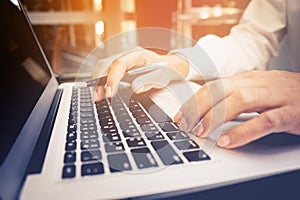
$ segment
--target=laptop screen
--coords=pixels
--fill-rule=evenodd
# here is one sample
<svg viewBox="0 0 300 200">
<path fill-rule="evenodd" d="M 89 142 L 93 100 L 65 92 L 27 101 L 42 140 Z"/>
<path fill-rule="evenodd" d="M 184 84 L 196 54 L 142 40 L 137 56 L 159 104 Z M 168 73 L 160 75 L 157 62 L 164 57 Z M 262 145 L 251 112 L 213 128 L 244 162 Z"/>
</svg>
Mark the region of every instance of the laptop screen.
<svg viewBox="0 0 300 200">
<path fill-rule="evenodd" d="M 1 115 L 0 152 L 0 166 L 1 166 L 14 143 L 17 138 L 19 133 L 47 84 L 51 77 L 51 74 L 46 63 L 43 55 L 39 49 L 38 45 L 22 12 L 14 1 L 8 0 L 1 2 L 0 13 L 1 28 L 0 47 L 0 57 L 1 61 L 0 74 L 0 81 L 1 92 L 0 105 Z"/>
</svg>

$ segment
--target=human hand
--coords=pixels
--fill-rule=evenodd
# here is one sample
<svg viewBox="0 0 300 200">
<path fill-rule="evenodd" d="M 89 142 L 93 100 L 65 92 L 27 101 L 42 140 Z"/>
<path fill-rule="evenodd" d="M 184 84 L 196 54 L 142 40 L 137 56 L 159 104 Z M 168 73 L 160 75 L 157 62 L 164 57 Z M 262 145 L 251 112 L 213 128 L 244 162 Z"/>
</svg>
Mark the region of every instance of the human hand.
<svg viewBox="0 0 300 200">
<path fill-rule="evenodd" d="M 153 63 L 164 62 L 166 63 L 166 66 L 161 68 L 142 75 L 136 78 L 132 83 L 133 90 L 135 93 L 139 93 L 147 91 L 153 88 L 160 88 L 165 86 L 172 80 L 177 80 L 182 79 L 187 76 L 189 70 L 189 66 L 188 62 L 181 57 L 175 54 L 165 55 L 160 55 L 152 51 L 147 50 L 143 49 L 138 49 L 129 52 L 115 59 L 108 67 L 105 71 L 103 75 L 107 75 L 107 79 L 106 86 L 100 85 L 95 88 L 96 94 L 94 98 L 96 102 L 102 100 L 105 96 L 109 98 L 113 97 L 113 96 L 117 90 L 119 82 L 121 81 L 127 71 L 136 68 Z"/>
<path fill-rule="evenodd" d="M 190 98 L 181 108 L 174 118 L 175 121 L 180 123 L 180 128 L 187 132 L 193 130 L 195 134 L 201 137 L 205 137 L 222 124 L 233 119 L 242 113 L 259 112 L 259 115 L 226 132 L 218 139 L 217 143 L 220 147 L 229 148 L 233 148 L 241 146 L 271 133 L 284 132 L 300 135 L 300 120 L 299 116 L 300 112 L 300 74 L 283 71 L 253 71 L 209 82 L 196 92 L 194 98 Z"/>
</svg>

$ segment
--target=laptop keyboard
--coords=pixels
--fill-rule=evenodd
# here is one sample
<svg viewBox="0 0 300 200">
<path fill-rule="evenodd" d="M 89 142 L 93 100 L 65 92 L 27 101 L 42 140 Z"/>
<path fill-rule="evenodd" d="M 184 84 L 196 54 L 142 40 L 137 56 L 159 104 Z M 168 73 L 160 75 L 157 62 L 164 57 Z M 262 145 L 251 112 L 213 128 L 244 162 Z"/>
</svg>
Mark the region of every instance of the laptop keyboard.
<svg viewBox="0 0 300 200">
<path fill-rule="evenodd" d="M 138 171 L 172 165 L 178 165 L 186 163 L 210 160 L 210 157 L 192 140 L 183 132 L 179 130 L 177 125 L 146 95 L 132 95 L 125 89 L 119 89 L 118 93 L 112 99 L 105 99 L 96 103 L 93 102 L 91 88 L 73 88 L 69 116 L 65 147 L 64 162 L 62 173 L 62 179 L 70 179 L 79 176 L 91 176 L 109 173 L 118 173 L 132 171 Z"/>
</svg>

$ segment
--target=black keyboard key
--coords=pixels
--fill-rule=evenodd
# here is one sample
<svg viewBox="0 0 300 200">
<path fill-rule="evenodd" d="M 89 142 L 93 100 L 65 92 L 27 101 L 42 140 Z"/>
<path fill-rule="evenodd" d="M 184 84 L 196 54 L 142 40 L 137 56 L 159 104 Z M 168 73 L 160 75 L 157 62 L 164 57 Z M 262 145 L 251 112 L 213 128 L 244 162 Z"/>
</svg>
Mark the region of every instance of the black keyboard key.
<svg viewBox="0 0 300 200">
<path fill-rule="evenodd" d="M 132 120 L 131 119 L 129 120 L 123 121 L 119 121 L 119 122 L 121 129 L 127 129 L 136 128 L 136 127 Z"/>
<path fill-rule="evenodd" d="M 147 117 L 143 118 L 138 118 L 136 119 L 137 123 L 141 125 L 146 124 L 152 123 L 150 119 Z"/>
<path fill-rule="evenodd" d="M 156 151 L 159 156 L 164 164 L 164 165 L 168 165 L 179 164 L 183 163 L 182 159 L 181 159 L 172 147 L 166 140 L 161 140 L 163 141 L 155 141 L 151 142 L 151 143 L 153 147 Z"/>
<path fill-rule="evenodd" d="M 116 129 L 116 127 L 114 123 L 109 125 L 108 124 L 106 125 L 101 126 L 101 128 L 104 132 L 105 131 L 113 129 Z"/>
<path fill-rule="evenodd" d="M 90 150 L 88 151 L 82 151 L 81 154 L 81 160 L 82 162 L 96 160 L 100 160 L 102 159 L 102 155 L 100 151 L 101 150 Z"/>
<path fill-rule="evenodd" d="M 111 113 L 109 112 L 106 112 L 102 113 L 98 113 L 98 118 L 101 119 L 112 119 L 113 118 Z"/>
<path fill-rule="evenodd" d="M 91 103 L 81 103 L 80 106 L 81 110 L 83 108 L 89 108 L 89 109 L 93 107 L 93 103 L 89 102 Z"/>
<path fill-rule="evenodd" d="M 106 152 L 110 153 L 112 152 L 116 152 L 125 151 L 124 145 L 120 142 L 116 142 L 114 143 L 107 143 L 105 144 L 105 148 Z"/>
<path fill-rule="evenodd" d="M 71 141 L 67 141 L 65 146 L 65 150 L 68 151 L 72 151 L 76 149 L 77 147 L 76 140 L 69 140 Z"/>
<path fill-rule="evenodd" d="M 91 118 L 95 116 L 93 112 L 80 112 L 80 117 L 83 118 Z"/>
<path fill-rule="evenodd" d="M 84 118 L 80 119 L 80 121 L 81 124 L 92 123 L 96 123 L 96 122 L 95 118 Z"/>
<path fill-rule="evenodd" d="M 111 154 L 107 156 L 109 164 L 110 170 L 110 171 L 114 173 L 115 172 L 119 172 L 131 170 L 132 168 L 127 156 L 125 153 L 120 153 L 122 154 Z"/>
<path fill-rule="evenodd" d="M 111 105 L 115 106 L 118 105 L 123 105 L 121 100 L 119 96 L 117 94 L 109 100 L 111 100 Z"/>
<path fill-rule="evenodd" d="M 143 112 L 144 113 L 143 109 L 140 107 L 132 108 L 134 107 L 129 107 L 130 111 L 133 113 L 138 113 Z"/>
<path fill-rule="evenodd" d="M 92 139 L 98 139 L 98 134 L 97 132 L 93 130 L 93 131 L 88 130 L 86 131 L 81 131 L 80 135 L 81 139 L 81 140 Z"/>
<path fill-rule="evenodd" d="M 133 111 L 132 114 L 134 117 L 134 118 L 138 119 L 142 118 L 146 118 L 148 116 L 146 114 L 143 110 L 139 109 L 141 110 Z"/>
<path fill-rule="evenodd" d="M 91 98 L 90 96 L 85 98 L 83 97 L 81 97 L 80 100 L 81 103 L 90 103 L 92 99 Z"/>
<path fill-rule="evenodd" d="M 63 169 L 62 178 L 65 179 L 70 178 L 74 178 L 76 174 L 76 170 L 75 165 L 67 165 L 63 167 Z"/>
<path fill-rule="evenodd" d="M 111 113 L 111 112 L 109 108 L 105 108 L 105 110 L 103 107 L 102 109 L 98 109 L 97 112 L 99 115 L 102 114 L 106 114 Z"/>
<path fill-rule="evenodd" d="M 101 119 L 100 117 L 99 122 L 102 128 L 102 126 L 112 125 L 115 125 L 115 123 L 113 119 L 111 118 L 105 119 Z"/>
<path fill-rule="evenodd" d="M 69 114 L 69 118 L 76 118 L 78 113 L 78 105 L 76 104 L 72 104 L 70 105 Z"/>
<path fill-rule="evenodd" d="M 114 112 L 116 116 L 121 115 L 126 115 L 127 113 L 127 109 L 126 111 L 125 107 L 121 106 L 123 107 L 119 106 L 116 106 L 118 107 L 113 107 Z"/>
<path fill-rule="evenodd" d="M 83 130 L 83 128 L 87 128 L 91 127 L 96 128 L 97 127 L 95 123 L 81 123 L 80 128 L 81 126 L 81 130 Z"/>
<path fill-rule="evenodd" d="M 102 174 L 104 173 L 104 169 L 103 164 L 99 162 L 100 163 L 84 164 L 82 165 L 81 170 L 81 175 L 84 176 L 88 176 Z"/>
<path fill-rule="evenodd" d="M 138 110 L 141 108 L 137 101 L 133 100 L 135 99 L 130 99 L 129 103 L 129 107 L 131 111 Z"/>
<path fill-rule="evenodd" d="M 90 139 L 86 140 L 82 140 L 81 143 L 81 150 L 92 149 L 96 149 L 100 147 L 100 144 L 98 140 L 96 139 Z"/>
<path fill-rule="evenodd" d="M 210 158 L 205 152 L 201 150 L 196 150 L 198 151 L 191 151 L 183 153 L 183 154 L 187 159 L 188 161 L 193 162 L 206 160 L 210 160 Z"/>
<path fill-rule="evenodd" d="M 178 131 L 179 130 L 178 126 L 173 123 L 167 122 L 165 123 L 160 123 L 159 126 L 161 127 L 163 131 L 168 132 Z"/>
<path fill-rule="evenodd" d="M 74 163 L 76 160 L 76 152 L 72 151 L 67 151 L 66 153 L 65 151 L 64 159 L 64 163 Z"/>
<path fill-rule="evenodd" d="M 141 125 L 141 129 L 145 132 L 147 132 L 158 131 L 158 130 L 154 124 L 143 124 L 145 125 Z"/>
<path fill-rule="evenodd" d="M 71 100 L 71 104 L 70 105 L 71 107 L 75 107 L 78 106 L 78 98 L 75 98 Z"/>
<path fill-rule="evenodd" d="M 98 113 L 101 113 L 109 111 L 110 113 L 110 109 L 108 104 L 98 105 L 96 103 L 96 108 Z"/>
<path fill-rule="evenodd" d="M 121 114 L 116 116 L 116 117 L 119 123 L 120 122 L 125 122 L 132 121 L 132 120 L 128 113 L 123 113 Z"/>
<path fill-rule="evenodd" d="M 123 122 L 122 125 L 120 125 L 123 132 L 124 137 L 136 137 L 140 136 L 139 131 L 138 131 L 136 126 L 132 123 L 134 122 L 126 122 L 127 124 L 126 126 L 125 122 Z"/>
<path fill-rule="evenodd" d="M 80 100 L 81 104 L 86 103 L 84 104 L 92 103 L 92 95 L 91 97 L 90 93 L 85 93 L 87 94 L 83 94 L 80 96 Z"/>
<path fill-rule="evenodd" d="M 93 109 L 91 108 L 83 108 L 79 111 L 84 112 L 93 112 Z"/>
<path fill-rule="evenodd" d="M 120 99 L 111 99 L 110 105 L 111 105 L 113 110 L 118 110 L 122 108 L 126 108 L 125 107 Z"/>
<path fill-rule="evenodd" d="M 105 125 L 107 126 L 103 126 L 101 127 L 102 133 L 117 133 L 118 131 L 116 126 L 114 125 Z"/>
<path fill-rule="evenodd" d="M 77 119 L 78 115 L 77 113 L 77 107 L 75 108 L 72 108 L 72 111 L 70 111 L 69 116 L 70 119 Z M 76 109 L 75 111 L 74 109 L 75 109 Z"/>
<path fill-rule="evenodd" d="M 146 144 L 143 138 L 135 137 L 134 138 L 130 138 L 126 140 L 129 147 L 141 147 L 146 146 Z"/>
<path fill-rule="evenodd" d="M 122 130 L 127 129 L 135 129 L 136 128 L 135 124 L 131 121 L 127 120 L 129 121 L 120 121 L 119 123 Z"/>
<path fill-rule="evenodd" d="M 71 117 L 73 118 L 69 118 L 68 123 L 69 125 L 73 125 L 77 123 L 77 118 Z"/>
<path fill-rule="evenodd" d="M 188 139 L 189 137 L 183 132 L 181 131 L 177 131 L 179 132 L 173 132 L 167 133 L 167 136 L 172 140 L 179 140 Z"/>
<path fill-rule="evenodd" d="M 194 141 L 190 140 L 184 140 L 180 141 L 174 142 L 175 146 L 180 150 L 187 150 L 194 149 L 198 149 L 199 147 Z"/>
<path fill-rule="evenodd" d="M 68 125 L 68 130 L 67 128 L 68 132 L 72 132 L 77 130 L 77 125 L 73 124 L 74 125 Z"/>
<path fill-rule="evenodd" d="M 117 142 L 121 141 L 120 135 L 117 133 L 110 133 L 108 134 L 103 134 L 103 140 L 105 143 L 110 142 Z"/>
<path fill-rule="evenodd" d="M 109 107 L 108 103 L 104 102 L 106 103 L 96 103 L 96 108 L 98 113 L 110 111 L 110 107 Z"/>
<path fill-rule="evenodd" d="M 67 133 L 66 140 L 70 141 L 71 140 L 76 140 L 77 138 L 77 133 L 75 131 Z"/>
<path fill-rule="evenodd" d="M 164 139 L 164 136 L 158 131 L 153 131 L 151 132 L 147 132 L 145 133 L 146 137 L 150 140 L 160 140 Z"/>
<path fill-rule="evenodd" d="M 97 127 L 95 126 L 81 126 L 80 129 L 82 131 L 96 131 L 97 129 Z"/>
<path fill-rule="evenodd" d="M 136 149 L 132 149 L 131 151 L 137 166 L 140 169 L 148 168 L 152 167 L 156 167 L 158 166 L 156 161 L 152 154 L 148 148 L 140 148 Z"/>
<path fill-rule="evenodd" d="M 123 129 L 123 134 L 125 138 L 136 137 L 140 137 L 140 134 L 137 129 L 125 129 L 124 131 Z"/>
</svg>

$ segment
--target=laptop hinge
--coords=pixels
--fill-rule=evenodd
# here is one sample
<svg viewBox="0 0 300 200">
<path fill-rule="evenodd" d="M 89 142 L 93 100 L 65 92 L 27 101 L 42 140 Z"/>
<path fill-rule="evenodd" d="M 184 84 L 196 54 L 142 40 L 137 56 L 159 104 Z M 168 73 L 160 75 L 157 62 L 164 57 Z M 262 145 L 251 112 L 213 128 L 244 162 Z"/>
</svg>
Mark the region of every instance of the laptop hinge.
<svg viewBox="0 0 300 200">
<path fill-rule="evenodd" d="M 54 99 L 48 113 L 44 124 L 39 137 L 33 153 L 30 160 L 29 164 L 27 168 L 26 174 L 36 174 L 41 173 L 42 168 L 47 150 L 52 131 L 56 116 L 59 105 L 63 91 L 61 90 L 57 90 L 56 95 L 55 93 Z"/>
</svg>

